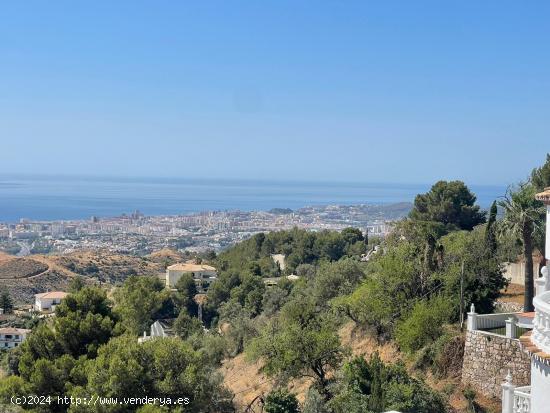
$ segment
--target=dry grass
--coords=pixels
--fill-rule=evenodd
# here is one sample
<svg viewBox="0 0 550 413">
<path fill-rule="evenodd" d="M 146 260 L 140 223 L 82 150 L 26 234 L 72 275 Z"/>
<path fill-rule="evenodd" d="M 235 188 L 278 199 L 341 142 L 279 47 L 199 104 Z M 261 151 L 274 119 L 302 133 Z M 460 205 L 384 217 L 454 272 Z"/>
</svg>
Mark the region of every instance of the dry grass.
<svg viewBox="0 0 550 413">
<path fill-rule="evenodd" d="M 0 264 L 0 279 L 10 279 L 25 278 L 39 275 L 39 274 L 43 273 L 49 269 L 48 265 L 36 260 L 24 258 L 14 258 L 1 261 Z"/>
<path fill-rule="evenodd" d="M 501 291 L 501 296 L 498 301 L 514 303 L 518 304 L 523 305 L 524 301 L 524 294 L 525 290 L 523 285 L 515 284 L 510 284 L 507 288 Z"/>
<path fill-rule="evenodd" d="M 0 262 L 6 260 L 12 259 L 15 257 L 13 256 L 8 254 L 1 251 L 0 252 Z"/>
<path fill-rule="evenodd" d="M 168 263 L 170 265 L 174 263 L 181 262 L 184 258 L 183 254 L 175 250 L 165 248 L 158 251 L 153 252 L 147 256 L 148 259 L 155 262 Z"/>
<path fill-rule="evenodd" d="M 390 342 L 381 344 L 369 334 L 360 328 L 353 322 L 347 322 L 339 331 L 339 335 L 343 346 L 350 348 L 351 352 L 354 356 L 362 356 L 368 359 L 374 352 L 378 352 L 381 359 L 382 360 L 387 363 L 394 363 L 400 360 L 404 360 L 403 356 L 399 351 L 394 343 Z"/>
<path fill-rule="evenodd" d="M 260 372 L 261 363 L 248 363 L 245 359 L 244 355 L 240 354 L 234 358 L 224 361 L 223 365 L 220 370 L 224 377 L 224 384 L 235 396 L 234 401 L 237 411 L 241 411 L 259 395 L 267 395 L 275 387 L 276 381 L 269 378 Z M 300 380 L 293 380 L 286 384 L 290 392 L 297 394 L 299 401 L 303 402 L 307 391 L 311 384 L 311 380 L 302 379 Z"/>
<path fill-rule="evenodd" d="M 447 395 L 449 402 L 454 413 L 469 413 L 467 401 L 463 395 L 464 387 L 461 382 L 460 375 L 456 377 L 441 379 L 434 377 L 431 373 L 423 374 L 412 369 L 412 361 L 407 359 L 392 342 L 380 344 L 371 336 L 350 321 L 339 330 L 339 335 L 344 346 L 350 348 L 352 355 L 368 358 L 377 351 L 383 361 L 389 363 L 394 363 L 401 360 L 408 366 L 410 373 L 414 376 L 420 375 L 430 387 Z M 234 401 L 238 412 L 243 411 L 246 406 L 259 395 L 267 395 L 275 386 L 275 381 L 268 378 L 260 372 L 261 363 L 248 363 L 242 354 L 234 358 L 224 361 L 221 371 L 224 377 L 224 383 L 235 395 Z M 311 384 L 311 380 L 293 380 L 287 384 L 287 388 L 297 395 L 299 401 L 303 402 L 308 389 Z M 486 398 L 480 395 L 475 400 L 487 413 L 498 413 L 500 408 L 500 401 Z"/>
</svg>

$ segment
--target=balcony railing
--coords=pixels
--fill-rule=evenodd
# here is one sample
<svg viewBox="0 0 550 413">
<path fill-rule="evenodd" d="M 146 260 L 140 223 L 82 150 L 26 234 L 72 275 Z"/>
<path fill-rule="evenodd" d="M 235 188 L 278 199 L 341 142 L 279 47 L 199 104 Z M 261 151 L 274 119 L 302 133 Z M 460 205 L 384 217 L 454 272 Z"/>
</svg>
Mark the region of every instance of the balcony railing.
<svg viewBox="0 0 550 413">
<path fill-rule="evenodd" d="M 550 290 L 535 297 L 533 301 L 536 312 L 533 324 L 534 326 L 532 336 L 532 343 L 536 346 L 543 352 L 550 355 Z"/>
<path fill-rule="evenodd" d="M 515 388 L 514 392 L 513 407 L 513 413 L 530 413 L 531 411 L 530 406 L 531 408 L 531 393 L 530 395 L 531 387 L 529 386 L 519 387 Z"/>
<path fill-rule="evenodd" d="M 468 318 L 467 322 L 469 331 L 477 331 L 486 334 L 516 339 L 525 333 L 528 329 L 523 325 L 519 325 L 518 315 L 522 313 L 505 313 L 483 314 L 476 314 L 473 304 L 470 311 L 468 314 Z"/>
</svg>

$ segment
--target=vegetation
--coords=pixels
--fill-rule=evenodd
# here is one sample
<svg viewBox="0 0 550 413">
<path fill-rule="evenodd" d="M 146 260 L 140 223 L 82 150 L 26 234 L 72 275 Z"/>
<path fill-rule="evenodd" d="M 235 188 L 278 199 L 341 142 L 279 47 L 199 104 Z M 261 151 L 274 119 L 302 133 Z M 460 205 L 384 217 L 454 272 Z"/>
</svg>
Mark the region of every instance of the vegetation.
<svg viewBox="0 0 550 413">
<path fill-rule="evenodd" d="M 546 165 L 533 171 L 532 181 L 509 193 L 505 201 L 491 205 L 487 219 L 464 182 L 438 182 L 425 194 L 418 195 L 409 217 L 395 224 L 391 235 L 384 239 L 367 238 L 359 229 L 312 232 L 296 229 L 256 235 L 217 255 L 208 253 L 199 258 L 219 268 L 219 275 L 205 296 L 197 296 L 197 288 L 191 276 L 183 276 L 171 291 L 156 276 L 130 276 L 110 294 L 103 289 L 86 285 L 80 277 L 71 282 L 69 296 L 56 310 L 56 318 L 40 321 L 26 341 L 5 360 L 8 376 L 0 381 L 0 397 L 30 393 L 38 395 L 124 397 L 190 397 L 188 406 L 153 406 L 71 407 L 70 412 L 233 412 L 232 398 L 217 371 L 222 360 L 243 353 L 248 360 L 260 362 L 262 371 L 276 384 L 264 400 L 266 413 L 377 413 L 395 409 L 404 413 L 437 413 L 449 411 L 444 396 L 434 391 L 417 377 L 428 371 L 441 378 L 459 375 L 464 345 L 460 322 L 472 302 L 480 312 L 491 312 L 505 284 L 500 263 L 515 254 L 519 245 L 527 258 L 540 243 L 536 232 L 541 223 L 540 204 L 534 201 L 534 192 L 548 184 L 550 156 Z M 350 350 L 343 345 L 338 332 L 342 324 L 352 319 L 360 333 L 369 334 L 381 342 L 392 340 L 404 354 L 410 368 L 401 363 L 385 364 L 376 353 L 369 358 L 351 357 Z M 157 320 L 164 319 L 171 320 L 176 337 L 138 342 L 137 338 Z M 280 384 L 306 377 L 311 384 L 303 404 Z M 271 257 L 282 253 L 286 257 L 284 267 Z M 203 322 L 199 321 L 197 300 L 201 301 Z M 368 263 L 360 259 L 370 249 Z M 59 406 L 54 411 L 68 411 L 68 406 Z M 499 205 L 505 215 L 498 220 Z M 1 304 L 10 301 L 2 293 Z M 266 277 L 275 278 L 267 287 Z M 297 274 L 292 281 L 283 276 Z M 472 404 L 476 395 L 467 394 Z M 381 245 L 374 253 L 372 245 Z M 526 278 L 532 283 L 533 273 Z"/>
<path fill-rule="evenodd" d="M 534 168 L 531 174 L 531 182 L 537 191 L 543 191 L 545 188 L 550 186 L 550 154 L 547 154 L 545 163 L 540 167 Z"/>
<path fill-rule="evenodd" d="M 433 185 L 429 193 L 417 195 L 414 202 L 414 207 L 410 214 L 410 218 L 417 221 L 432 221 L 439 222 L 451 228 L 470 230 L 474 228 L 475 226 L 485 222 L 485 215 L 480 211 L 480 207 L 475 205 L 476 197 L 470 191 L 462 181 L 440 181 Z"/>
<path fill-rule="evenodd" d="M 447 411 L 447 407 L 442 397 L 431 389 L 420 380 L 412 378 L 407 372 L 403 364 L 387 365 L 382 362 L 376 352 L 368 361 L 361 357 L 356 357 L 346 364 L 343 369 L 343 377 L 338 395 L 328 403 L 333 413 L 380 413 L 390 410 L 395 410 L 405 413 L 443 413 Z"/>
<path fill-rule="evenodd" d="M 277 390 L 272 392 L 266 397 L 265 404 L 265 413 L 300 413 L 298 401 L 295 395 L 283 390 Z"/>
<path fill-rule="evenodd" d="M 453 308 L 452 303 L 442 296 L 436 296 L 429 300 L 417 302 L 413 308 L 410 314 L 399 323 L 396 330 L 396 340 L 401 349 L 409 353 L 413 353 L 423 348 L 429 343 L 434 342 L 443 332 L 443 326 L 451 320 Z"/>
<path fill-rule="evenodd" d="M 167 318 L 173 314 L 173 303 L 169 292 L 159 278 L 148 277 L 130 276 L 120 288 L 115 291 L 115 312 L 119 315 L 120 321 L 119 329 L 139 336 L 144 331 L 148 331 L 150 326 L 155 319 Z"/>
<path fill-rule="evenodd" d="M 100 394 L 106 397 L 166 397 L 176 400 L 182 397 L 189 397 L 189 405 L 170 407 L 170 411 L 181 412 L 225 412 L 230 405 L 230 397 L 221 385 L 221 379 L 214 371 L 212 366 L 204 361 L 203 357 L 186 342 L 175 338 L 162 339 L 138 344 L 134 337 L 120 337 L 112 340 L 101 349 L 97 358 L 87 364 L 86 386 L 75 387 L 71 393 L 77 395 L 89 395 Z"/>
<path fill-rule="evenodd" d="M 0 294 L 0 307 L 6 315 L 13 311 L 13 302 L 9 293 L 6 289 L 3 289 Z"/>
<path fill-rule="evenodd" d="M 517 190 L 509 190 L 505 199 L 499 203 L 504 211 L 504 217 L 500 223 L 502 232 L 508 232 L 520 240 L 523 246 L 523 253 L 525 261 L 525 284 L 524 311 L 533 311 L 534 284 L 533 261 L 533 236 L 541 229 L 544 213 L 543 204 L 535 199 L 536 188 L 531 184 L 521 184 Z"/>
<path fill-rule="evenodd" d="M 280 316 L 274 319 L 265 327 L 257 338 L 253 339 L 249 348 L 249 356 L 253 359 L 261 358 L 264 364 L 263 369 L 265 373 L 272 376 L 284 374 L 285 376 L 294 378 L 307 377 L 314 379 L 317 387 L 327 401 L 332 397 L 328 387 L 330 381 L 328 375 L 329 370 L 338 368 L 345 354 L 336 331 L 336 324 L 333 318 L 328 314 L 317 312 L 313 302 L 306 300 L 289 302 L 282 310 Z"/>
<path fill-rule="evenodd" d="M 229 272 L 233 271 L 244 272 L 263 277 L 272 277 L 284 273 L 271 258 L 271 254 L 286 254 L 284 274 L 294 273 L 300 264 L 316 264 L 322 261 L 336 261 L 347 255 L 359 255 L 365 251 L 364 237 L 360 230 L 353 228 L 345 229 L 341 232 L 325 231 L 314 233 L 296 228 L 290 231 L 281 231 L 264 234 L 258 234 L 228 250 L 220 254 L 217 259 L 217 266 L 222 272 Z"/>
</svg>

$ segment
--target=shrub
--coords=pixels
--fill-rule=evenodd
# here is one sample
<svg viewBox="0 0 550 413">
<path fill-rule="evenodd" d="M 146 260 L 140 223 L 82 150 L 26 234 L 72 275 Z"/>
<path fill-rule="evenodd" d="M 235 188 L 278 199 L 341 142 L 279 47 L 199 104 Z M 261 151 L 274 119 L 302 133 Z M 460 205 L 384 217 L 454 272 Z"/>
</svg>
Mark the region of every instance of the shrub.
<svg viewBox="0 0 550 413">
<path fill-rule="evenodd" d="M 428 344 L 436 340 L 443 332 L 443 326 L 451 319 L 453 312 L 453 305 L 447 298 L 439 296 L 426 301 L 421 301 L 416 304 L 408 316 L 398 324 L 396 331 L 396 340 L 402 350 L 408 353 L 412 353 L 419 350 Z"/>
<path fill-rule="evenodd" d="M 453 377 L 458 377 L 461 373 L 464 351 L 464 337 L 456 331 L 450 331 L 445 333 L 432 343 L 426 346 L 418 352 L 414 364 L 415 368 L 424 370 L 429 368 L 436 378 Z"/>
<path fill-rule="evenodd" d="M 370 412 L 379 413 L 391 410 L 395 410 L 405 413 L 443 413 L 447 411 L 447 407 L 441 396 L 432 390 L 422 381 L 410 376 L 403 363 L 393 364 L 384 364 L 376 352 L 368 361 L 358 356 L 345 365 L 343 372 L 343 381 L 338 393 L 329 403 L 333 413 L 365 413 Z"/>
<path fill-rule="evenodd" d="M 310 387 L 307 394 L 305 399 L 302 413 L 329 413 L 328 407 L 327 407 L 324 399 L 322 395 L 318 391 L 315 387 Z"/>
<path fill-rule="evenodd" d="M 265 409 L 266 413 L 299 413 L 299 407 L 297 399 L 295 395 L 285 390 L 275 390 L 269 394 L 266 398 L 265 405 Z"/>
</svg>

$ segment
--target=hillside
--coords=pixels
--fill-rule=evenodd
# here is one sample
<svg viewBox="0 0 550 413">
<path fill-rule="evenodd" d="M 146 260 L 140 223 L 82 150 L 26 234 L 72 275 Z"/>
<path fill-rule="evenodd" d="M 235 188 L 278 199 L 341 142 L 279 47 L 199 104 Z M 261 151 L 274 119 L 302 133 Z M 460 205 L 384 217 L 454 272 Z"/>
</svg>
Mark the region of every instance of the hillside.
<svg viewBox="0 0 550 413">
<path fill-rule="evenodd" d="M 93 278 L 102 282 L 106 282 L 114 284 L 121 282 L 129 276 L 138 274 L 152 276 L 163 272 L 164 268 L 162 263 L 149 260 L 145 257 L 139 257 L 112 253 L 104 251 L 83 251 L 61 256 L 56 256 L 52 258 L 57 264 L 68 270 L 77 274 Z"/>
<path fill-rule="evenodd" d="M 394 363 L 401 360 L 406 363 L 410 372 L 414 375 L 421 375 L 433 389 L 447 394 L 454 413 L 469 413 L 467 400 L 463 396 L 464 387 L 460 381 L 460 375 L 443 379 L 439 379 L 430 374 L 426 375 L 414 370 L 412 363 L 405 355 L 400 352 L 395 344 L 391 342 L 380 344 L 375 339 L 352 322 L 349 322 L 339 329 L 339 335 L 343 345 L 350 349 L 352 356 L 362 356 L 368 359 L 374 352 L 378 352 L 382 361 L 389 363 Z M 235 395 L 234 401 L 237 411 L 242 411 L 259 397 L 264 397 L 272 391 L 277 385 L 276 381 L 267 377 L 260 372 L 261 363 L 252 363 L 245 361 L 245 355 L 241 354 L 233 358 L 225 360 L 220 370 L 224 378 L 224 383 Z M 298 380 L 291 380 L 287 385 L 288 390 L 296 394 L 299 401 L 303 403 L 308 389 L 312 382 L 308 378 Z M 486 412 L 496 412 L 500 406 L 499 401 L 488 399 L 478 395 L 476 400 L 480 407 L 484 408 Z"/>
<path fill-rule="evenodd" d="M 12 259 L 5 259 L 0 264 L 0 279 L 12 279 L 34 277 L 43 273 L 49 269 L 48 265 L 42 262 L 31 259 L 17 258 Z"/>
<path fill-rule="evenodd" d="M 31 304 L 34 299 L 34 294 L 50 290 L 66 290 L 71 278 L 79 275 L 85 277 L 91 282 L 98 282 L 116 284 L 121 282 L 131 275 L 157 276 L 163 273 L 166 267 L 185 258 L 176 251 L 168 250 L 163 250 L 144 257 L 116 254 L 105 251 L 81 251 L 61 256 L 33 255 L 23 258 L 19 258 L 5 254 L 0 255 L 0 288 L 7 288 L 17 305 Z"/>
<path fill-rule="evenodd" d="M 42 256 L 35 256 L 23 258 L 17 258 L 12 256 L 4 255 L 0 259 L 0 288 L 4 288 L 8 290 L 16 305 L 29 305 L 33 303 L 34 299 L 34 294 L 50 290 L 66 290 L 70 280 L 75 274 L 61 267 L 48 257 Z"/>
</svg>

